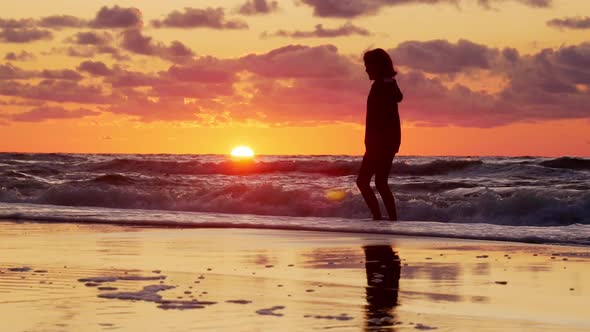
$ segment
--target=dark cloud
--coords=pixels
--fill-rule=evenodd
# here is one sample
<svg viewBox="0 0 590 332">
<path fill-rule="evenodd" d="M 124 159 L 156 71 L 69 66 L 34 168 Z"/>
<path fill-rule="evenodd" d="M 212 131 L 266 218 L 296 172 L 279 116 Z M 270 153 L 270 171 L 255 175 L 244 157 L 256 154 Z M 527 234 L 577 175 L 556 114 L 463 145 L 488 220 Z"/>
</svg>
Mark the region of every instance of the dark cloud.
<svg viewBox="0 0 590 332">
<path fill-rule="evenodd" d="M 489 48 L 484 45 L 478 44 L 465 40 L 460 40 L 456 43 L 452 43 L 445 40 L 433 40 L 424 42 L 416 41 L 409 41 L 401 43 L 395 48 L 389 51 L 392 56 L 395 63 L 403 66 L 407 66 L 429 72 L 434 73 L 456 73 L 471 68 L 481 68 L 485 69 L 490 67 L 490 62 L 494 60 L 498 54 L 498 50 Z"/>
<path fill-rule="evenodd" d="M 113 41 L 113 37 L 110 33 L 106 32 L 98 32 L 91 31 L 87 32 L 78 32 L 74 35 L 66 39 L 67 42 L 80 45 L 108 45 Z"/>
<path fill-rule="evenodd" d="M 36 58 L 34 54 L 23 50 L 20 53 L 10 52 L 5 55 L 4 59 L 8 61 L 28 61 L 33 60 Z"/>
<path fill-rule="evenodd" d="M 314 16 L 325 17 L 353 18 L 361 16 L 374 15 L 378 14 L 383 8 L 400 5 L 421 4 L 433 5 L 442 4 L 448 4 L 453 5 L 458 8 L 462 0 L 358 0 L 354 1 L 336 0 L 300 0 L 300 2 L 313 8 Z M 494 9 L 493 4 L 511 1 L 515 1 L 530 7 L 537 8 L 548 8 L 552 6 L 553 0 L 477 0 L 477 3 L 484 8 L 489 9 Z"/>
<path fill-rule="evenodd" d="M 30 18 L 20 19 L 6 19 L 0 18 L 0 28 L 5 29 L 18 29 L 31 28 L 35 26 L 35 22 L 34 20 Z"/>
<path fill-rule="evenodd" d="M 29 70 L 24 70 L 13 65 L 9 63 L 0 65 L 0 80 L 18 80 L 38 78 L 54 80 L 53 79 L 74 81 L 78 81 L 83 79 L 82 75 L 76 71 L 69 69 L 47 69 L 39 71 Z"/>
<path fill-rule="evenodd" d="M 247 15 L 252 15 L 267 14 L 278 11 L 278 1 L 256 0 L 247 0 L 244 4 L 240 6 L 238 10 L 240 14 Z"/>
<path fill-rule="evenodd" d="M 69 15 L 55 15 L 41 18 L 36 24 L 41 27 L 58 29 L 61 28 L 76 28 L 83 27 L 88 24 L 85 20 Z"/>
<path fill-rule="evenodd" d="M 48 69 L 41 71 L 40 76 L 41 77 L 47 79 L 56 79 L 65 80 L 78 81 L 84 78 L 83 77 L 82 75 L 81 75 L 76 71 L 68 69 L 56 70 L 46 70 Z"/>
<path fill-rule="evenodd" d="M 102 54 L 110 55 L 114 60 L 121 61 L 128 61 L 132 59 L 123 52 L 119 48 L 107 45 L 100 46 L 90 45 L 77 45 L 66 47 L 54 48 L 47 54 L 64 54 L 71 57 L 86 58 L 93 58 Z"/>
<path fill-rule="evenodd" d="M 68 110 L 60 106 L 51 106 L 45 105 L 38 107 L 34 108 L 26 112 L 13 115 L 9 118 L 14 121 L 29 122 L 40 122 L 48 120 L 57 119 L 68 119 L 81 118 L 89 116 L 95 116 L 101 114 L 95 111 L 83 108 L 80 108 L 72 110 Z"/>
<path fill-rule="evenodd" d="M 529 7 L 538 8 L 550 8 L 553 4 L 553 0 L 478 0 L 478 4 L 485 9 L 492 10 L 500 10 L 494 5 L 496 5 L 510 1 L 516 2 L 525 5 Z"/>
<path fill-rule="evenodd" d="M 201 28 L 224 29 L 247 29 L 248 25 L 244 22 L 239 20 L 226 20 L 224 10 L 223 8 L 210 8 L 200 9 L 186 7 L 183 12 L 177 10 L 170 13 L 162 20 L 153 20 L 152 25 L 157 28 Z"/>
<path fill-rule="evenodd" d="M 97 61 L 84 61 L 76 68 L 80 71 L 88 72 L 92 75 L 97 76 L 109 76 L 113 74 L 113 70 L 107 67 L 103 62 Z"/>
<path fill-rule="evenodd" d="M 154 55 L 158 52 L 159 45 L 153 42 L 153 38 L 151 37 L 142 35 L 140 30 L 133 29 L 122 32 L 122 42 L 121 46 L 125 49 L 131 52 L 139 54 L 148 55 Z"/>
<path fill-rule="evenodd" d="M 164 43 L 154 41 L 152 37 L 143 35 L 141 31 L 136 29 L 130 29 L 122 32 L 121 34 L 122 38 L 121 47 L 124 49 L 133 53 L 159 57 L 176 62 L 181 62 L 189 60 L 195 53 L 189 48 L 180 42 L 178 41 L 173 41 L 168 47 Z"/>
<path fill-rule="evenodd" d="M 29 79 L 34 77 L 33 73 L 29 71 L 24 70 L 13 65 L 9 63 L 5 64 L 0 64 L 0 80 L 6 80 L 25 79 Z"/>
<path fill-rule="evenodd" d="M 116 5 L 111 8 L 104 6 L 100 9 L 93 20 L 88 24 L 92 27 L 97 28 L 138 28 L 143 26 L 142 14 L 140 10 L 132 7 L 126 8 Z"/>
<path fill-rule="evenodd" d="M 553 0 L 511 0 L 523 4 L 530 7 L 537 8 L 550 8 L 553 4 Z M 485 9 L 492 10 L 497 10 L 499 9 L 493 6 L 496 4 L 500 4 L 509 0 L 478 0 L 478 4 Z"/>
<path fill-rule="evenodd" d="M 82 85 L 75 81 L 57 80 L 47 79 L 35 84 L 25 83 L 20 83 L 16 81 L 0 81 L 0 95 L 26 98 L 40 100 L 59 102 L 67 102 L 93 104 L 108 104 L 119 101 L 117 97 L 104 94 L 101 87 L 96 85 Z"/>
<path fill-rule="evenodd" d="M 120 70 L 113 73 L 114 74 L 110 76 L 104 81 L 110 84 L 115 88 L 145 87 L 153 86 L 161 83 L 161 79 L 157 76 L 151 74 L 140 72 L 134 71 Z"/>
<path fill-rule="evenodd" d="M 561 19 L 554 19 L 547 22 L 547 25 L 555 28 L 566 29 L 590 29 L 590 17 L 569 17 Z"/>
<path fill-rule="evenodd" d="M 351 61 L 343 56 L 339 55 L 336 47 L 332 45 L 324 45 L 312 47 L 297 45 L 291 45 L 282 47 L 263 54 L 257 55 L 253 54 L 240 58 L 239 61 L 244 69 L 265 77 L 283 78 L 312 77 L 333 77 L 347 75 L 351 68 Z"/>
<path fill-rule="evenodd" d="M 352 18 L 367 15 L 375 15 L 379 13 L 379 11 L 385 7 L 398 5 L 411 4 L 458 4 L 460 0 L 358 0 L 354 1 L 332 0 L 300 0 L 301 3 L 311 6 L 313 8 L 315 16 L 324 17 L 329 17 Z"/>
<path fill-rule="evenodd" d="M 317 24 L 314 30 L 310 31 L 305 31 L 297 30 L 293 31 L 279 30 L 273 33 L 263 33 L 261 37 L 280 37 L 303 38 L 330 38 L 348 36 L 355 35 L 368 36 L 372 34 L 367 29 L 353 25 L 352 23 L 348 22 L 336 28 L 324 28 L 322 24 Z"/>
<path fill-rule="evenodd" d="M 542 8 L 548 8 L 552 6 L 553 4 L 553 0 L 516 0 L 519 2 L 531 7 Z"/>
<path fill-rule="evenodd" d="M 35 28 L 21 28 L 17 29 L 11 28 L 5 28 L 0 31 L 0 41 L 11 43 L 26 43 L 34 41 L 43 40 L 49 40 L 53 38 L 53 34 L 48 30 L 41 29 Z"/>
</svg>

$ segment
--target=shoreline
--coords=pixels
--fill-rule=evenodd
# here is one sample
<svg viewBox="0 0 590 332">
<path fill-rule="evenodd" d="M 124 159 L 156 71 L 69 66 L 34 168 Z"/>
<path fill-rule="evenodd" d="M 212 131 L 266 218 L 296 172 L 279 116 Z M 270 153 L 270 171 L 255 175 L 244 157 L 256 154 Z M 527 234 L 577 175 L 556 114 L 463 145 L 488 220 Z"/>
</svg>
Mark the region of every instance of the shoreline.
<svg viewBox="0 0 590 332">
<path fill-rule="evenodd" d="M 134 227 L 92 224 L 30 223 L 0 223 L 0 245 L 4 254 L 0 262 L 0 307 L 6 318 L 0 324 L 3 330 L 83 331 L 120 329 L 133 331 L 146 329 L 187 331 L 197 329 L 234 330 L 303 330 L 316 329 L 406 331 L 427 330 L 452 331 L 494 330 L 519 331 L 523 329 L 581 331 L 590 328 L 586 315 L 585 302 L 590 293 L 584 282 L 590 274 L 590 249 L 582 247 L 367 234 L 251 229 L 190 229 Z"/>
</svg>

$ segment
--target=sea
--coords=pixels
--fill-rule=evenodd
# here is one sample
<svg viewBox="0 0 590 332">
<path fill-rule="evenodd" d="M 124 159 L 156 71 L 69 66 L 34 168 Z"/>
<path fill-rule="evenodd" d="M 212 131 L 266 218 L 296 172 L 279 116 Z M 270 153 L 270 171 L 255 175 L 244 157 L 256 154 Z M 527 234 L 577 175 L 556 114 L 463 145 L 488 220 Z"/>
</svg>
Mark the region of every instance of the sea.
<svg viewBox="0 0 590 332">
<path fill-rule="evenodd" d="M 373 221 L 355 183 L 362 156 L 333 155 L 257 156 L 251 159 L 238 159 L 223 155 L 56 154 L 0 153 L 0 220 L 7 222 L 57 222 L 118 224 L 157 227 L 236 228 L 285 229 L 295 231 L 316 231 L 445 237 L 471 239 L 590 246 L 590 159 L 569 157 L 549 158 L 531 156 L 513 157 L 447 157 L 399 156 L 394 159 L 389 184 L 396 198 L 399 222 Z"/>
</svg>

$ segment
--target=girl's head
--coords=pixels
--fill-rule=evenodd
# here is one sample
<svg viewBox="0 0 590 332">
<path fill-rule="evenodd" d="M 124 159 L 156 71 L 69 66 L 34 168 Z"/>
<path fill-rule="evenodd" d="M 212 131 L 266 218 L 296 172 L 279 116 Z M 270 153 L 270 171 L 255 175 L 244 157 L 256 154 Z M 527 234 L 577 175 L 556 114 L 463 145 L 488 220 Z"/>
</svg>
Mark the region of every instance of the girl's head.
<svg viewBox="0 0 590 332">
<path fill-rule="evenodd" d="M 390 57 L 387 52 L 380 48 L 378 48 L 366 52 L 363 57 L 366 69 L 367 74 L 369 75 L 369 79 L 373 80 L 381 78 L 393 77 L 398 73 L 394 70 L 392 61 Z"/>
</svg>

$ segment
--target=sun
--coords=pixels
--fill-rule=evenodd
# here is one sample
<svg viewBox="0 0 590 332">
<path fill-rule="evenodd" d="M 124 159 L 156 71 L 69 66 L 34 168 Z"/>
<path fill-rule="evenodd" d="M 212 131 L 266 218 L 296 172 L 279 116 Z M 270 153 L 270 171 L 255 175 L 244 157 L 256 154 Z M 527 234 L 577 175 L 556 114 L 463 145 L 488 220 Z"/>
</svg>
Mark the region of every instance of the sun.
<svg viewBox="0 0 590 332">
<path fill-rule="evenodd" d="M 244 146 L 237 146 L 239 147 L 235 147 L 231 152 L 231 156 L 233 157 L 246 158 L 250 158 L 254 156 L 254 153 L 252 149 L 248 147 Z"/>
</svg>

